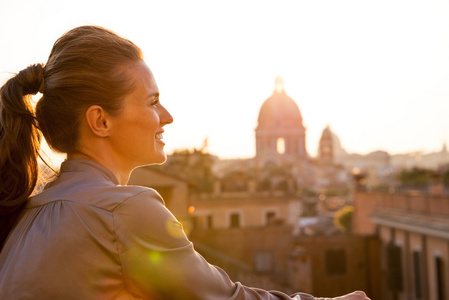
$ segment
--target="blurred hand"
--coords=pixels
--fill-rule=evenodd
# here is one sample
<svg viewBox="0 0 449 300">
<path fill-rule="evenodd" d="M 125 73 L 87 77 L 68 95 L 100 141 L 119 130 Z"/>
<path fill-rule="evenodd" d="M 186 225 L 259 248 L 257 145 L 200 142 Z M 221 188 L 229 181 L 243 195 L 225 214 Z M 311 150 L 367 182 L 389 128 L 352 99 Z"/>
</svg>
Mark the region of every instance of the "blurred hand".
<svg viewBox="0 0 449 300">
<path fill-rule="evenodd" d="M 370 300 L 363 291 L 356 291 L 349 294 L 342 296 L 334 298 L 331 299 L 338 300 Z"/>
</svg>

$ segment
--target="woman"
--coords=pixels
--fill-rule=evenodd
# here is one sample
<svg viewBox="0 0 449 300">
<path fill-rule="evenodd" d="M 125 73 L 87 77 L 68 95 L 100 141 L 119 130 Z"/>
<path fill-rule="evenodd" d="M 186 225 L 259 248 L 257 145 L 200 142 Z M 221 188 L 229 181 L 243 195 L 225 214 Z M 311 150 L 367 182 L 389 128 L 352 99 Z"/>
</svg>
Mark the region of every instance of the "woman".
<svg viewBox="0 0 449 300">
<path fill-rule="evenodd" d="M 284 293 L 250 288 L 231 281 L 224 271 L 207 263 L 194 249 L 184 233 L 182 226 L 165 207 L 163 201 L 157 192 L 149 188 L 125 185 L 133 168 L 141 165 L 163 163 L 166 158 L 162 136 L 165 126 L 173 121 L 172 117 L 159 101 L 159 91 L 152 73 L 143 60 L 141 50 L 131 42 L 103 28 L 92 26 L 82 26 L 69 31 L 56 41 L 46 64 L 30 66 L 9 80 L 0 90 L 0 217 L 0 299 L 293 299 Z M 67 160 L 61 165 L 60 174 L 40 194 L 30 197 L 36 184 L 40 131 L 53 149 L 67 154 Z M 34 111 L 28 96 L 39 91 L 43 94 Z M 336 299 L 368 299 L 363 292 L 356 292 Z M 296 294 L 294 299 L 315 299 L 308 294 Z"/>
</svg>

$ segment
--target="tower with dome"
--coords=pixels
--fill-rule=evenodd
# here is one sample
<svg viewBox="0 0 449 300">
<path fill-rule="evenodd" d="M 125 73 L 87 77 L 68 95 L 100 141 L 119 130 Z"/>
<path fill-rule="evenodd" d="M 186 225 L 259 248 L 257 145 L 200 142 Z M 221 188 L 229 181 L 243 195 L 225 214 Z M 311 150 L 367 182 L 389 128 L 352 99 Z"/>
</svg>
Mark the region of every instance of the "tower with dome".
<svg viewBox="0 0 449 300">
<path fill-rule="evenodd" d="M 275 81 L 275 88 L 272 95 L 264 101 L 259 112 L 258 120 L 258 124 L 255 130 L 256 150 L 256 159 L 260 167 L 270 163 L 278 164 L 282 161 L 287 161 L 291 162 L 300 161 L 305 161 L 309 158 L 306 149 L 306 130 L 299 107 L 291 97 L 285 92 L 282 78 L 278 76 Z"/>
</svg>

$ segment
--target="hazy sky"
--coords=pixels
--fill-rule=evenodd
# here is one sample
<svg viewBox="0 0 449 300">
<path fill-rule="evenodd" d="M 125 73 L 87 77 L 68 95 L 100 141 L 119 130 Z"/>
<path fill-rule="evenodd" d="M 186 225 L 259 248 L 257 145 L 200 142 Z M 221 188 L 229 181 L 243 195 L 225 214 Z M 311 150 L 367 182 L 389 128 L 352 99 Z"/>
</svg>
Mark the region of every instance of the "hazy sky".
<svg viewBox="0 0 449 300">
<path fill-rule="evenodd" d="M 318 142 L 322 131 L 328 124 L 339 137 L 342 145 L 349 152 L 366 153 L 376 150 L 385 150 L 392 154 L 415 151 L 438 151 L 449 138 L 449 1 L 413 0 L 364 1 L 360 0 L 301 1 L 189 0 L 129 1 L 0 0 L 0 82 L 32 63 L 45 62 L 55 40 L 66 31 L 78 25 L 91 24 L 104 26 L 130 39 L 143 49 L 147 62 L 155 75 L 161 94 L 161 100 L 174 116 L 175 122 L 167 126 L 164 136 L 168 153 L 176 149 L 200 147 L 207 136 L 210 152 L 223 158 L 252 157 L 255 152 L 254 132 L 261 104 L 273 93 L 275 76 L 283 76 L 286 93 L 294 99 L 300 108 L 307 131 L 307 150 L 312 156 L 316 155 Z"/>
</svg>

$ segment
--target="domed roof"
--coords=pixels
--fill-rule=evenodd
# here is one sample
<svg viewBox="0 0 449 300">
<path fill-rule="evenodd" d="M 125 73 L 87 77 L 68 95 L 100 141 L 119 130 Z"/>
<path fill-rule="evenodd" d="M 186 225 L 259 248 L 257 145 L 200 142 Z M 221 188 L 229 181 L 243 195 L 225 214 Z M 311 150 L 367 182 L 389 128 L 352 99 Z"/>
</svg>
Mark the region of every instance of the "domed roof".
<svg viewBox="0 0 449 300">
<path fill-rule="evenodd" d="M 291 127 L 295 127 L 302 126 L 302 117 L 298 106 L 293 99 L 286 94 L 283 87 L 283 82 L 281 77 L 276 77 L 275 89 L 271 97 L 268 98 L 262 105 L 259 113 L 258 122 L 258 127 L 268 128 Z"/>
</svg>

